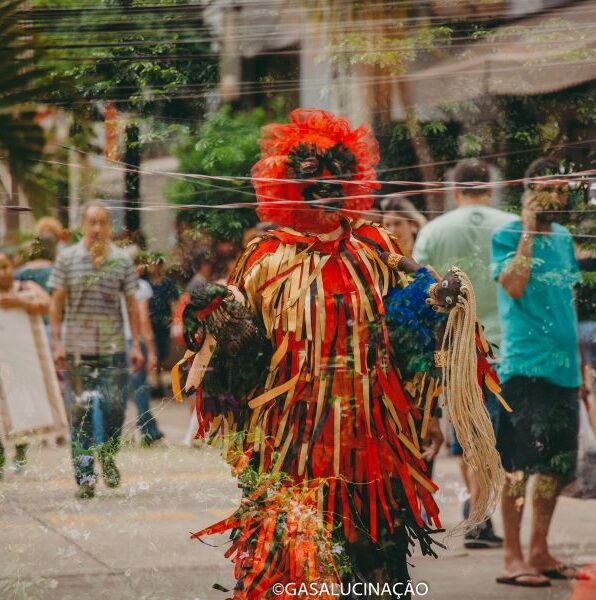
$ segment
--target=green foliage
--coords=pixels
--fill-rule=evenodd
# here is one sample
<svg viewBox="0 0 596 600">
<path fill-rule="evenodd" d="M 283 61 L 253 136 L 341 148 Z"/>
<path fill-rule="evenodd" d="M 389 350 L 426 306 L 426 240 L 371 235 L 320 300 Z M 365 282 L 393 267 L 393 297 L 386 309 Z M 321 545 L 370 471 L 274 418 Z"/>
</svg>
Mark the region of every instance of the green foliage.
<svg viewBox="0 0 596 600">
<path fill-rule="evenodd" d="M 155 0 L 148 5 L 144 0 L 63 0 L 58 4 L 50 0 L 31 0 L 26 14 L 28 31 L 40 39 L 45 50 L 35 61 L 48 72 L 47 86 L 34 99 L 47 104 L 57 103 L 72 116 L 69 139 L 60 142 L 85 152 L 95 152 L 93 122 L 102 120 L 106 101 L 115 103 L 121 119 L 126 118 L 129 132 L 141 132 L 139 138 L 132 134 L 126 136 L 125 160 L 135 163 L 129 156 L 154 152 L 161 153 L 165 144 L 176 134 L 178 123 L 201 119 L 205 113 L 207 100 L 217 78 L 217 56 L 212 50 L 212 41 L 202 19 L 202 7 L 182 0 Z M 49 181 L 45 188 L 55 198 L 60 196 L 60 187 Z M 54 173 L 66 178 L 68 174 L 64 168 L 54 167 Z M 68 162 L 64 156 L 56 156 L 58 162 Z M 134 181 L 128 185 L 134 190 Z"/>
<path fill-rule="evenodd" d="M 447 121 L 421 123 L 421 131 L 426 136 L 439 179 L 444 178 L 444 172 L 460 158 L 479 156 L 498 166 L 504 180 L 521 180 L 528 165 L 539 156 L 555 156 L 573 172 L 592 169 L 596 156 L 596 148 L 593 142 L 596 131 L 596 87 L 592 82 L 578 87 L 549 94 L 530 96 L 506 96 L 490 99 L 485 98 L 442 106 L 442 110 L 449 116 Z M 393 123 L 379 136 L 383 161 L 380 178 L 420 181 L 421 175 L 416 166 L 417 161 L 407 127 L 402 123 Z M 506 186 L 503 190 L 503 205 L 519 210 L 522 191 L 521 184 Z M 584 196 L 584 188 L 580 187 L 571 194 L 576 205 Z M 395 191 L 393 186 L 386 191 Z M 592 206 L 583 210 L 593 210 Z M 577 220 L 582 221 L 581 213 Z"/>
<path fill-rule="evenodd" d="M 65 2 L 64 12 L 52 13 L 52 5 L 43 0 L 35 0 L 38 11 L 34 23 L 38 23 L 49 46 L 48 61 L 52 68 L 56 83 L 53 91 L 56 98 L 78 112 L 87 107 L 93 117 L 94 101 L 115 101 L 119 109 L 146 116 L 164 115 L 174 119 L 194 117 L 204 112 L 207 96 L 217 77 L 217 60 L 211 49 L 211 40 L 205 31 L 199 6 L 194 10 L 179 0 L 158 0 L 149 7 L 140 0 L 100 0 L 92 6 L 82 6 L 78 3 Z M 67 80 L 73 86 L 64 90 L 62 84 Z M 51 22 L 44 20 L 44 14 L 51 18 Z"/>
<path fill-rule="evenodd" d="M 410 134 L 406 125 L 402 123 L 393 123 L 377 135 L 379 140 L 382 163 L 379 168 L 379 176 L 381 180 L 390 181 L 390 180 L 421 181 L 422 177 L 417 165 L 417 161 Z M 461 128 L 457 122 L 443 122 L 433 121 L 420 124 L 432 151 L 433 159 L 441 165 L 446 165 L 459 157 L 458 140 Z M 410 198 L 418 207 L 422 208 L 423 200 L 422 195 L 414 196 Z M 401 189 L 394 185 L 387 185 L 384 193 L 394 192 Z M 414 189 L 409 185 L 408 190 Z"/>
<path fill-rule="evenodd" d="M 379 170 L 381 178 L 420 181 L 422 174 L 417 163 L 429 162 L 435 178 L 441 180 L 446 172 L 459 158 L 483 156 L 498 166 L 504 179 L 520 179 L 528 165 L 538 156 L 553 155 L 569 163 L 575 171 L 592 168 L 595 159 L 596 105 L 596 86 L 590 82 L 577 87 L 548 94 L 511 96 L 493 96 L 444 105 L 438 108 L 447 115 L 443 121 L 419 121 L 418 139 L 411 140 L 414 130 L 409 131 L 405 123 L 388 123 L 384 104 L 377 116 L 376 133 L 379 138 L 383 163 Z M 347 3 L 349 10 L 342 10 L 339 2 L 336 6 L 336 33 L 330 44 L 334 63 L 369 66 L 374 77 L 380 81 L 375 93 L 392 93 L 384 80 L 408 72 L 412 64 L 417 64 L 413 72 L 457 47 L 457 54 L 464 58 L 474 51 L 478 43 L 494 44 L 494 51 L 513 43 L 572 48 L 566 52 L 562 51 L 557 60 L 573 64 L 593 60 L 595 51 L 591 48 L 573 49 L 586 33 L 578 30 L 574 24 L 560 18 L 543 19 L 536 27 L 529 27 L 522 22 L 504 27 L 468 14 L 439 21 L 424 18 L 425 10 L 410 2 L 399 1 L 374 9 L 357 0 Z M 504 188 L 505 205 L 519 207 L 522 186 L 513 185 Z M 552 56 L 547 53 L 531 63 L 539 70 L 544 62 L 552 62 Z M 385 192 L 398 191 L 399 186 L 386 186 Z M 345 27 L 346 19 L 360 27 Z M 421 140 L 429 151 L 421 152 Z"/>
<path fill-rule="evenodd" d="M 0 160 L 7 164 L 12 175 L 28 196 L 31 206 L 38 215 L 42 210 L 47 188 L 51 184 L 48 174 L 48 170 L 41 161 L 45 142 L 44 132 L 35 120 L 36 115 L 35 108 L 30 103 L 32 99 L 41 93 L 46 82 L 46 72 L 37 66 L 41 55 L 39 39 L 26 31 L 20 17 L 24 3 L 19 0 L 0 0 L 0 38 L 2 42 L 0 53 Z"/>
<path fill-rule="evenodd" d="M 592 82 L 578 87 L 553 93 L 524 97 L 507 96 L 500 99 L 500 108 L 503 114 L 502 149 L 503 156 L 497 161 L 506 179 L 517 179 L 522 177 L 526 168 L 534 159 L 545 155 L 554 156 L 567 164 L 570 170 L 576 171 L 591 169 L 596 157 L 596 151 L 593 140 L 596 129 L 596 87 Z M 521 186 L 511 186 L 506 189 L 506 204 L 520 206 Z"/>
<path fill-rule="evenodd" d="M 425 26 L 404 30 L 401 35 L 391 36 L 384 36 L 355 33 L 348 33 L 340 37 L 339 41 L 332 45 L 333 54 L 332 58 L 333 62 L 345 62 L 352 64 L 374 65 L 396 74 L 403 73 L 406 69 L 407 65 L 413 61 L 420 52 L 435 52 L 438 48 L 442 48 L 449 44 L 452 31 L 450 27 L 439 25 L 441 26 Z"/>
<path fill-rule="evenodd" d="M 236 203 L 254 203 L 256 198 L 249 180 L 226 180 L 225 176 L 249 178 L 252 167 L 259 158 L 258 140 L 261 128 L 268 120 L 265 110 L 259 108 L 249 111 L 235 112 L 227 105 L 209 116 L 196 134 L 188 133 L 176 151 L 181 172 L 208 176 L 200 179 L 183 178 L 171 185 L 166 192 L 168 200 L 176 204 L 202 206 L 193 211 L 195 226 L 219 239 L 239 240 L 244 229 L 257 223 L 254 207 L 227 209 L 209 208 Z"/>
</svg>

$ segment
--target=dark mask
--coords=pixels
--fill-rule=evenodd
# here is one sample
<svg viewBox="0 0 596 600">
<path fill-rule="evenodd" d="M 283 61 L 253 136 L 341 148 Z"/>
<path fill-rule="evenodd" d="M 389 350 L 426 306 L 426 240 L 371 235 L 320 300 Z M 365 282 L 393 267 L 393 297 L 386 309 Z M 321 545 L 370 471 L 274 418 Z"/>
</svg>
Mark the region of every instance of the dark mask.
<svg viewBox="0 0 596 600">
<path fill-rule="evenodd" d="M 308 202 L 321 202 L 321 208 L 325 210 L 336 210 L 340 208 L 342 203 L 341 199 L 345 196 L 343 185 L 339 182 L 326 180 L 340 179 L 348 181 L 353 178 L 356 165 L 355 156 L 342 144 L 337 144 L 321 153 L 314 144 L 309 145 L 300 143 L 288 155 L 288 162 L 290 170 L 290 177 L 294 179 L 303 180 L 307 183 L 301 193 L 304 200 Z M 329 202 L 329 198 L 338 200 Z"/>
</svg>

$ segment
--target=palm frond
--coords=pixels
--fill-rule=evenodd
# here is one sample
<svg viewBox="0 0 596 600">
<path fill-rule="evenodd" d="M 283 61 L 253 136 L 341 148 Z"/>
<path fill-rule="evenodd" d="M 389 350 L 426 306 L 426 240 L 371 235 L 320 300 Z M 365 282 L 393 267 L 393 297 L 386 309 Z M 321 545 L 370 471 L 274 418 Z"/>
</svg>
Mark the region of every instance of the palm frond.
<svg viewBox="0 0 596 600">
<path fill-rule="evenodd" d="M 32 208 L 38 215 L 42 212 L 49 193 L 48 186 L 40 182 L 47 179 L 42 162 L 45 140 L 44 132 L 36 121 L 36 99 L 41 98 L 45 89 L 46 77 L 45 71 L 38 67 L 40 54 L 38 39 L 27 30 L 23 17 L 26 8 L 24 0 L 0 0 L 0 161 L 4 162 L 19 185 L 28 196 Z"/>
</svg>

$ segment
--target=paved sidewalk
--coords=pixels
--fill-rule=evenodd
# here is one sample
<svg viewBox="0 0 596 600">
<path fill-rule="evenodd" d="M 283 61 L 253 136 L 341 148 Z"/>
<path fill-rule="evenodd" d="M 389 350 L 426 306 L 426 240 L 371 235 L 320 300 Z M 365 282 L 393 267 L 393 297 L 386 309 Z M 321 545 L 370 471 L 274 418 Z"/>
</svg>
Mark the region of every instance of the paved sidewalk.
<svg viewBox="0 0 596 600">
<path fill-rule="evenodd" d="M 130 442 L 119 457 L 124 482 L 118 490 L 100 489 L 94 501 L 76 501 L 67 448 L 32 448 L 29 469 L 21 475 L 8 474 L 0 484 L 0 599 L 97 600 L 225 600 L 228 595 L 211 588 L 215 582 L 227 587 L 234 583 L 230 563 L 223 557 L 227 538 L 214 539 L 215 548 L 189 539 L 189 533 L 231 513 L 238 503 L 239 493 L 226 465 L 212 448 L 191 449 L 177 445 L 187 429 L 188 409 L 168 404 L 159 413 L 160 425 L 166 430 L 168 445 L 142 450 Z M 449 549 L 437 560 L 413 557 L 412 580 L 428 582 L 430 600 L 568 600 L 572 590 L 567 582 L 556 582 L 552 589 L 530 590 L 500 586 L 494 581 L 502 564 L 500 551 L 464 551 L 460 537 L 448 540 Z M 555 555 L 574 562 L 596 562 L 596 502 L 562 498 L 555 518 L 552 538 Z M 458 520 L 462 490 L 456 460 L 445 456 L 437 464 L 437 478 L 443 490 L 439 499 L 445 523 L 452 527 Z"/>
</svg>

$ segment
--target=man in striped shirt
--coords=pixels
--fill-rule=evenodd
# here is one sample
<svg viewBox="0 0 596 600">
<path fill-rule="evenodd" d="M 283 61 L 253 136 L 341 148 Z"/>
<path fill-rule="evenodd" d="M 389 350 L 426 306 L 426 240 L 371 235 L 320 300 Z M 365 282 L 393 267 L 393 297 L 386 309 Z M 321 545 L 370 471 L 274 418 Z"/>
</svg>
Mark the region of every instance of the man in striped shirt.
<svg viewBox="0 0 596 600">
<path fill-rule="evenodd" d="M 83 237 L 80 242 L 61 251 L 57 258 L 49 283 L 52 293 L 50 313 L 54 360 L 59 371 L 65 370 L 74 398 L 71 410 L 71 423 L 72 453 L 76 480 L 78 485 L 77 495 L 81 498 L 93 498 L 95 491 L 94 455 L 96 451 L 102 467 L 104 480 L 109 487 L 117 487 L 121 477 L 113 459 L 119 447 L 127 396 L 127 368 L 121 298 L 124 294 L 132 334 L 131 365 L 136 370 L 141 366 L 143 359 L 139 344 L 139 319 L 135 295 L 137 280 L 135 269 L 129 257 L 111 242 L 112 225 L 109 210 L 100 202 L 92 202 L 84 208 L 82 227 Z M 101 439 L 95 439 L 93 429 L 93 400 L 98 397 L 104 431 Z"/>
</svg>

